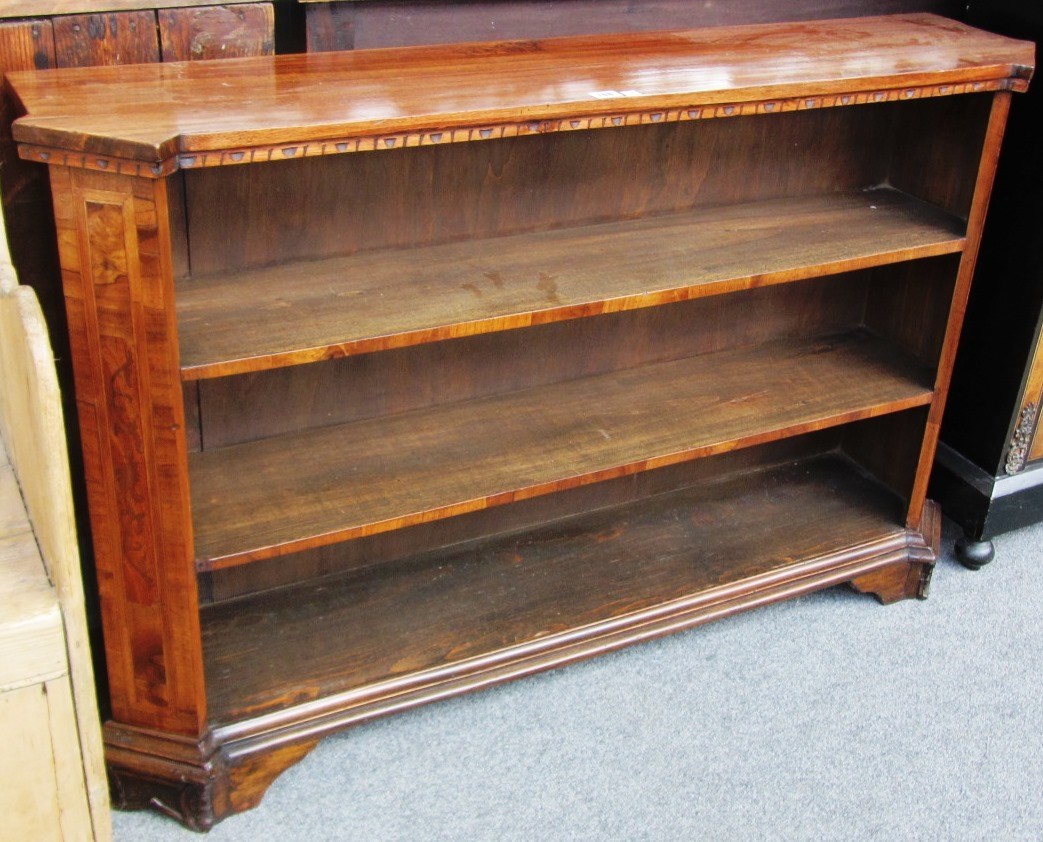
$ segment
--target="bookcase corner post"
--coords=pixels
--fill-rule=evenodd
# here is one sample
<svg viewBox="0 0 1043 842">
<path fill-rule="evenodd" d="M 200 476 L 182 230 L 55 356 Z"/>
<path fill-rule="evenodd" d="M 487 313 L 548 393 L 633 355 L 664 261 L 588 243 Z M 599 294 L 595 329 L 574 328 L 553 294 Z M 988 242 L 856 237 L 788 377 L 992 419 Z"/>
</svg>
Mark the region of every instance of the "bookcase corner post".
<svg viewBox="0 0 1043 842">
<path fill-rule="evenodd" d="M 119 723 L 197 738 L 205 729 L 206 712 L 187 470 L 186 436 L 173 303 L 173 269 L 167 184 L 162 180 L 55 165 L 51 167 L 51 183 L 74 370 L 76 401 L 82 433 L 85 471 L 102 614 L 113 718 Z"/>
</svg>

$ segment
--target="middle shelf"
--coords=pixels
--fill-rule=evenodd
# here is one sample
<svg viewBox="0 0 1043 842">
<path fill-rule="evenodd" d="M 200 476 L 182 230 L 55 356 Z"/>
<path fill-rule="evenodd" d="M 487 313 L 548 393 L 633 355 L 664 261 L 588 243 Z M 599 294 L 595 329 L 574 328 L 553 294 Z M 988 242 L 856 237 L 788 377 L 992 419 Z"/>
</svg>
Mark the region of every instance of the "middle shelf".
<svg viewBox="0 0 1043 842">
<path fill-rule="evenodd" d="M 933 371 L 904 350 L 860 328 L 822 337 L 779 340 L 398 414 L 298 432 L 189 455 L 197 567 L 213 570 L 404 527 L 922 405 L 932 401 Z"/>
<path fill-rule="evenodd" d="M 683 212 L 494 238 L 369 252 L 179 280 L 177 298 L 182 375 L 185 381 L 226 376 L 447 339 L 633 309 L 961 251 L 964 244 L 964 222 L 927 203 L 891 188 L 700 207 Z"/>
</svg>

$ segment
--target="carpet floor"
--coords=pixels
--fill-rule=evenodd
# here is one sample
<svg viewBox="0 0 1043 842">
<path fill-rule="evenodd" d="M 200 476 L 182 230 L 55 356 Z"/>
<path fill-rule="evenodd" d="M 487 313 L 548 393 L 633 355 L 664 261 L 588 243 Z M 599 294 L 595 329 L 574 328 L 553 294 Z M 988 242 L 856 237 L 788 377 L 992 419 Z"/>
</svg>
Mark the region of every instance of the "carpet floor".
<svg viewBox="0 0 1043 842">
<path fill-rule="evenodd" d="M 946 553 L 935 571 L 930 598 L 882 607 L 871 598 L 838 588 L 755 611 L 559 670 L 363 725 L 322 741 L 309 757 L 276 780 L 258 809 L 226 819 L 210 833 L 210 840 L 583 840 L 620 839 L 1043 840 L 1043 524 L 998 538 L 994 564 L 973 574 L 950 557 L 956 530 L 947 522 L 943 543 Z M 199 838 L 166 818 L 146 813 L 118 813 L 114 818 L 116 842 Z"/>
</svg>

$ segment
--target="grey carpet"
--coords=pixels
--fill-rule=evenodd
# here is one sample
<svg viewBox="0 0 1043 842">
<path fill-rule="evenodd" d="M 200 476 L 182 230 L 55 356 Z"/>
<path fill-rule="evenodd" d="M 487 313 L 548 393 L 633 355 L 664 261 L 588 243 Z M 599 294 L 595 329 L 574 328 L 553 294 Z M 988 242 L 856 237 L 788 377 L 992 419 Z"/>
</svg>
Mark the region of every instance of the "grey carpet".
<svg viewBox="0 0 1043 842">
<path fill-rule="evenodd" d="M 260 807 L 216 826 L 211 840 L 337 840 L 810 839 L 1043 840 L 1043 529 L 1042 525 L 998 538 L 996 562 L 973 574 L 946 557 L 937 565 L 930 599 L 882 607 L 870 598 L 840 588 L 752 612 L 570 667 L 371 723 L 323 741 L 310 756 L 276 781 Z M 189 840 L 197 837 L 166 819 L 143 812 L 115 815 L 116 840 Z M 948 523 L 943 544 L 949 549 L 957 533 Z"/>
</svg>

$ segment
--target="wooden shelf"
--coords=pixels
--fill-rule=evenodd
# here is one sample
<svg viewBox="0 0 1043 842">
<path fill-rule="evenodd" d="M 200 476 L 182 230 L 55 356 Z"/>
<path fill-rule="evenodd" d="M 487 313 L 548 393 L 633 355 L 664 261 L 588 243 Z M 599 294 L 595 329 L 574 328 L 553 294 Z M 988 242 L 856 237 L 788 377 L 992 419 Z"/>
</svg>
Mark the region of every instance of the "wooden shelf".
<svg viewBox="0 0 1043 842">
<path fill-rule="evenodd" d="M 963 245 L 964 222 L 925 203 L 892 190 L 878 190 L 702 208 L 678 214 L 422 248 L 370 253 L 179 281 L 177 304 L 183 375 L 186 380 L 229 375 L 414 344 L 631 309 L 959 251 Z"/>
<path fill-rule="evenodd" d="M 932 377 L 922 364 L 862 330 L 816 340 L 781 340 L 761 346 L 720 352 L 382 418 L 307 431 L 189 455 L 197 566 L 206 571 L 420 523 L 831 426 L 930 403 Z"/>
<path fill-rule="evenodd" d="M 562 645 L 557 638 L 595 639 L 620 626 L 648 623 L 655 607 L 703 595 L 702 603 L 719 602 L 726 587 L 739 581 L 786 577 L 785 567 L 798 568 L 809 560 L 896 538 L 904 542 L 900 501 L 841 456 L 827 456 L 747 474 L 552 523 L 538 529 L 435 552 L 417 559 L 203 609 L 202 622 L 210 713 L 218 724 L 273 711 L 289 704 L 363 689 L 354 704 L 391 692 L 401 693 L 432 670 L 474 672 Z"/>
</svg>

